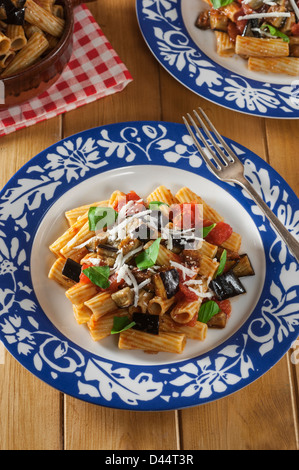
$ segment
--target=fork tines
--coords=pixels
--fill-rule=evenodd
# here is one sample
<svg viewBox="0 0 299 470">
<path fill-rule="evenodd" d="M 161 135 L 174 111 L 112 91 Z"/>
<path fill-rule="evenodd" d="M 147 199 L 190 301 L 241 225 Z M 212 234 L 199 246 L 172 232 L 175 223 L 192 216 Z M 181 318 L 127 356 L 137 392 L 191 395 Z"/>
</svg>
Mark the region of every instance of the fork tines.
<svg viewBox="0 0 299 470">
<path fill-rule="evenodd" d="M 212 123 L 206 114 L 201 108 L 197 108 L 197 110 L 193 110 L 194 118 L 187 112 L 188 121 L 183 115 L 183 119 L 188 131 L 194 142 L 199 152 L 206 163 L 213 172 L 222 170 L 231 163 L 238 161 L 238 158 L 224 140 Z M 208 141 L 209 138 L 215 149 L 213 150 L 211 145 Z M 216 164 L 216 167 L 211 160 L 211 156 Z M 204 133 L 200 130 L 198 124 L 200 125 L 204 132 Z M 208 126 L 212 129 L 213 135 L 209 130 Z M 199 140 L 201 141 L 204 147 L 200 146 Z M 226 153 L 222 150 L 221 146 L 225 149 Z M 221 158 L 219 158 L 215 151 L 218 153 Z M 216 142 L 215 135 L 218 140 Z M 191 126 L 194 128 L 195 132 L 193 130 Z"/>
</svg>

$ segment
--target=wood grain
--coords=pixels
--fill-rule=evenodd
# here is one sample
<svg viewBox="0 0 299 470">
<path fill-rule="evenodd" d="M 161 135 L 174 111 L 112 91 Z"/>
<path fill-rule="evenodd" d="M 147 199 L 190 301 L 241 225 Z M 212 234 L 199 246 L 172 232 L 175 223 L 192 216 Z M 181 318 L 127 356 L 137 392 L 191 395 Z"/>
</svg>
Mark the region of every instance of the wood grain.
<svg viewBox="0 0 299 470">
<path fill-rule="evenodd" d="M 0 450 L 61 450 L 62 439 L 61 412 L 61 394 L 38 379 L 31 374 L 6 352 L 4 365 L 0 365 L 0 414 L 1 418 L 0 433 Z M 17 170 L 44 148 L 60 139 L 61 131 L 61 125 L 60 118 L 55 118 L 45 124 L 45 122 L 2 138 L 0 142 L 0 149 L 2 169 L 0 176 L 0 186 L 2 187 Z"/>
<path fill-rule="evenodd" d="M 179 411 L 157 412 L 122 411 L 93 405 L 62 394 L 42 382 L 19 365 L 16 360 L 6 353 L 4 364 L 0 364 L 0 450 L 63 450 L 230 450 L 298 450 L 298 431 L 299 343 L 275 365 L 269 372 L 241 391 L 213 403 Z M 148 49 L 139 30 L 136 17 L 134 0 L 99 0 L 88 5 L 95 18 L 130 71 L 134 80 L 123 92 L 111 96 L 59 117 L 1 138 L 0 143 L 1 164 L 0 185 L 4 185 L 13 174 L 34 155 L 61 138 L 98 125 L 131 120 L 161 120 L 173 122 L 182 122 L 182 115 L 201 105 L 222 134 L 247 147 L 272 165 L 286 180 L 297 194 L 299 193 L 299 167 L 297 158 L 298 138 L 298 121 L 268 120 L 234 112 L 215 105 L 199 97 L 182 86 L 159 65 Z"/>
<path fill-rule="evenodd" d="M 176 450 L 178 447 L 178 436 L 176 432 L 177 423 L 176 412 L 137 412 L 115 410 L 88 404 L 66 397 L 66 402 L 65 411 L 66 415 L 65 440 L 65 449 L 70 450 L 82 450 L 80 449 L 92 450 L 96 449 L 103 450 L 130 450 L 134 449 L 145 450 Z M 87 430 L 88 423 L 88 432 L 82 432 L 82 426 L 84 422 Z"/>
</svg>

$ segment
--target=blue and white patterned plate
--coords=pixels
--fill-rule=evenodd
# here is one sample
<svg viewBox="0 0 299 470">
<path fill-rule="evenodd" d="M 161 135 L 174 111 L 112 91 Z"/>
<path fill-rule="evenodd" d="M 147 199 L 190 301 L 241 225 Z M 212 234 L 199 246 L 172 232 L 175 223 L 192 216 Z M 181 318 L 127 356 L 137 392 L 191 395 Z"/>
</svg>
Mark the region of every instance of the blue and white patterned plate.
<svg viewBox="0 0 299 470">
<path fill-rule="evenodd" d="M 299 335 L 299 266 L 250 198 L 236 186 L 219 182 L 210 172 L 197 153 L 183 125 L 163 122 L 127 122 L 95 128 L 67 138 L 40 153 L 17 172 L 0 193 L 0 339 L 9 352 L 26 368 L 46 383 L 65 393 L 88 402 L 115 408 L 137 410 L 160 410 L 177 409 L 206 403 L 226 396 L 243 388 L 269 370 L 289 349 Z M 106 198 L 116 189 L 127 191 L 134 188 L 143 198 L 159 184 L 164 184 L 174 191 L 185 185 L 200 194 L 231 223 L 235 231 L 243 235 L 242 250 L 248 252 L 256 272 L 255 276 L 243 280 L 247 293 L 233 301 L 233 312 L 225 330 L 210 330 L 205 342 L 189 340 L 182 356 L 163 353 L 151 355 L 138 351 L 122 351 L 117 348 L 117 338 L 113 336 L 100 342 L 93 342 L 85 326 L 77 324 L 64 289 L 46 277 L 54 259 L 48 247 L 67 227 L 63 211 Z M 243 147 L 227 139 L 244 163 L 247 176 L 259 193 L 288 229 L 297 237 L 299 233 L 299 206 L 298 199 L 282 178 L 264 161 Z"/>
<path fill-rule="evenodd" d="M 240 57 L 222 58 L 217 55 L 215 38 L 213 31 L 202 31 L 195 27 L 195 22 L 199 12 L 207 9 L 207 4 L 202 0 L 136 0 L 137 17 L 142 34 L 153 55 L 168 72 L 181 83 L 198 95 L 214 103 L 236 111 L 257 116 L 272 118 L 293 119 L 299 119 L 299 80 L 295 77 L 273 74 L 266 74 L 248 71 L 247 62 Z"/>
</svg>

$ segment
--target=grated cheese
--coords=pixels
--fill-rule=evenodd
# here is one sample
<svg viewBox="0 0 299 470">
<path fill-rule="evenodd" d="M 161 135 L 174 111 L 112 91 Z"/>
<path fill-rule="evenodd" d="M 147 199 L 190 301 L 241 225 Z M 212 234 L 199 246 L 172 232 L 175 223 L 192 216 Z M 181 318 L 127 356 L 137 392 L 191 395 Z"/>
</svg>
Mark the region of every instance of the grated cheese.
<svg viewBox="0 0 299 470">
<path fill-rule="evenodd" d="M 151 282 L 151 279 L 149 278 L 145 280 L 138 285 L 138 289 L 140 290 L 145 286 Z"/>
<path fill-rule="evenodd" d="M 197 297 L 200 297 L 201 296 L 199 292 L 193 288 L 189 286 L 188 289 L 194 293 L 194 295 L 195 293 Z"/>
<path fill-rule="evenodd" d="M 298 20 L 299 20 L 299 9 L 295 1 L 296 0 L 290 0 L 290 2 L 293 8 L 295 14 Z"/>
<path fill-rule="evenodd" d="M 263 0 L 263 3 L 270 6 L 276 6 L 277 4 L 277 2 L 269 0 Z M 250 4 L 252 0 L 243 0 L 242 3 L 245 4 Z"/>
<path fill-rule="evenodd" d="M 213 292 L 209 291 L 208 291 L 205 293 L 200 295 L 200 297 L 205 298 L 213 298 L 215 294 Z"/>
<path fill-rule="evenodd" d="M 91 238 L 79 245 L 76 245 L 76 246 L 72 248 L 74 249 L 80 249 L 84 247 L 91 242 L 97 238 L 96 236 L 95 236 Z M 72 244 L 72 240 L 71 240 L 65 245 L 68 247 L 70 247 Z"/>
<path fill-rule="evenodd" d="M 191 285 L 202 285 L 202 280 L 187 280 L 189 281 L 185 281 L 184 284 L 188 286 Z"/>
<path fill-rule="evenodd" d="M 187 276 L 191 277 L 197 274 L 196 273 L 196 272 L 186 267 L 181 264 L 175 262 L 171 260 L 170 263 L 172 266 L 181 270 L 183 274 L 183 278 L 185 281 L 186 277 Z"/>
<path fill-rule="evenodd" d="M 152 211 L 148 210 L 147 210 L 140 212 L 132 215 L 132 216 L 126 218 L 119 223 L 118 223 L 113 227 L 109 230 L 107 232 L 109 236 L 110 239 L 113 240 L 125 238 L 126 234 L 126 232 L 121 234 L 121 230 L 126 229 L 127 225 L 132 222 L 133 219 L 139 218 L 144 216 L 150 213 Z"/>
<path fill-rule="evenodd" d="M 189 281 L 185 281 L 183 284 L 188 286 L 188 289 L 202 299 L 205 298 L 212 298 L 214 295 L 214 293 L 210 291 L 204 292 L 202 290 L 203 286 L 202 285 L 202 280 L 187 280 Z M 196 288 L 191 287 L 189 287 L 193 285 Z"/>
<path fill-rule="evenodd" d="M 137 248 L 128 252 L 123 258 L 123 263 L 127 263 L 125 262 L 137 253 L 143 250 L 143 246 L 142 245 Z"/>
<path fill-rule="evenodd" d="M 137 281 L 135 277 L 127 264 L 123 264 L 120 268 L 117 274 L 117 282 L 118 282 L 122 279 L 133 289 L 134 293 L 134 306 L 137 307 L 139 299 L 139 291 L 146 285 L 151 282 L 151 279 L 149 278 L 145 280 L 138 285 Z"/>
<path fill-rule="evenodd" d="M 97 258 L 88 258 L 88 262 L 89 262 L 94 266 L 100 266 L 102 261 L 101 259 Z"/>
<path fill-rule="evenodd" d="M 277 36 L 274 36 L 269 33 L 265 32 L 266 31 L 259 29 L 261 28 L 251 28 L 251 31 L 254 31 L 259 33 L 267 37 L 273 38 L 277 38 Z"/>
<path fill-rule="evenodd" d="M 122 249 L 120 249 L 116 258 L 113 268 L 114 271 L 118 271 L 123 264 L 123 254 Z"/>
<path fill-rule="evenodd" d="M 239 15 L 238 20 L 255 19 L 275 17 L 290 17 L 290 12 L 272 12 L 268 13 L 255 13 L 242 16 L 240 16 Z"/>
</svg>

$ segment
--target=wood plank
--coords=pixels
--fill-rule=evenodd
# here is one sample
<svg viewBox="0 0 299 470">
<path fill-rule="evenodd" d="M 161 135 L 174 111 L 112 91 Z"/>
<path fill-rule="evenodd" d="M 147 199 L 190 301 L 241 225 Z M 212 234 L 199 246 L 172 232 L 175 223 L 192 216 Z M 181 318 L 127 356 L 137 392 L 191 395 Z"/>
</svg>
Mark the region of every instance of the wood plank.
<svg viewBox="0 0 299 470">
<path fill-rule="evenodd" d="M 5 348 L 2 342 L 0 342 L 0 365 L 4 365 L 5 363 Z"/>
<path fill-rule="evenodd" d="M 184 428 L 182 445 L 184 449 L 192 450 L 196 449 L 215 450 L 296 450 L 297 446 L 296 437 L 292 413 L 288 412 L 292 399 L 289 384 L 286 355 L 279 363 L 262 377 L 244 389 L 228 397 L 212 403 L 188 410 L 184 410 L 182 414 L 182 424 Z"/>
<path fill-rule="evenodd" d="M 299 195 L 299 176 L 298 153 L 298 120 L 266 120 L 266 131 L 267 143 L 269 150 L 269 162 L 274 169 L 285 179 L 296 194 Z"/>
<path fill-rule="evenodd" d="M 266 120 L 266 134 L 270 165 L 282 176 L 297 195 L 299 195 L 299 176 L 298 153 L 298 120 Z M 292 401 L 294 417 L 294 422 L 297 440 L 297 448 L 299 448 L 299 359 L 299 338 L 287 354 L 290 380 L 290 385 L 292 392 Z"/>
<path fill-rule="evenodd" d="M 115 410 L 85 403 L 78 400 L 66 397 L 66 402 L 65 413 L 66 417 L 65 450 L 136 450 L 168 450 L 177 449 L 178 443 L 176 428 L 176 413 L 171 411 L 169 412 L 140 412 Z"/>
<path fill-rule="evenodd" d="M 61 394 L 34 376 L 22 366 L 8 353 L 6 353 L 5 361 L 5 365 L 0 366 L 0 411 L 1 415 L 0 438 L 0 450 L 62 450 L 62 437 L 61 416 L 62 412 L 61 403 Z"/>
<path fill-rule="evenodd" d="M 61 427 L 61 394 L 35 377 L 16 361 L 7 351 L 4 364 L 0 366 L 0 414 L 1 418 L 0 435 L 0 450 L 43 450 L 47 449 L 56 450 L 61 449 L 62 440 Z M 21 166 L 43 149 L 60 139 L 60 118 L 55 118 L 50 121 L 41 123 L 27 129 L 21 130 L 0 139 L 1 166 L 0 183 L 1 188 L 10 179 Z"/>
</svg>

